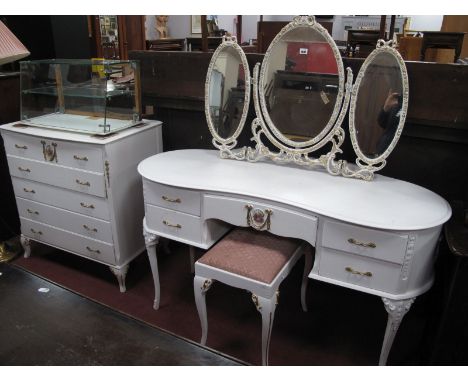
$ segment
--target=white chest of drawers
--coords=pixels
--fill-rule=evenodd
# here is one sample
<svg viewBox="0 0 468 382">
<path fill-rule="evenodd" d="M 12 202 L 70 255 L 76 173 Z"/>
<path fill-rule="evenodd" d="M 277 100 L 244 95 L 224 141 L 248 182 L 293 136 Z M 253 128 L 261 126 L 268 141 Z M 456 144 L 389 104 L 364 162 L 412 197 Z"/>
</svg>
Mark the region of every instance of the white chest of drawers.
<svg viewBox="0 0 468 382">
<path fill-rule="evenodd" d="M 278 235 L 302 239 L 314 247 L 316 255 L 310 278 L 353 289 L 381 297 L 388 315 L 388 321 L 380 356 L 379 364 L 385 364 L 394 338 L 402 319 L 416 298 L 430 288 L 434 279 L 433 265 L 441 227 L 451 216 L 451 209 L 447 202 L 432 192 L 416 185 L 378 175 L 372 183 L 339 177 L 334 177 L 322 172 L 264 162 L 254 163 L 220 159 L 217 150 L 181 150 L 163 153 L 146 159 L 137 167 L 143 179 L 145 206 L 144 232 L 155 285 L 155 310 L 159 305 L 160 289 L 155 247 L 158 237 L 164 237 L 207 249 L 231 226 L 251 226 Z"/>
<path fill-rule="evenodd" d="M 104 137 L 31 127 L 13 123 L 0 126 L 15 194 L 21 224 L 22 242 L 27 258 L 31 253 L 30 241 L 37 241 L 109 266 L 117 278 L 121 292 L 125 292 L 125 278 L 130 261 L 144 250 L 144 242 L 141 235 L 141 222 L 144 215 L 141 179 L 136 170 L 138 164 L 142 159 L 162 151 L 162 123 L 157 121 L 144 121 L 141 125 Z"/>
</svg>

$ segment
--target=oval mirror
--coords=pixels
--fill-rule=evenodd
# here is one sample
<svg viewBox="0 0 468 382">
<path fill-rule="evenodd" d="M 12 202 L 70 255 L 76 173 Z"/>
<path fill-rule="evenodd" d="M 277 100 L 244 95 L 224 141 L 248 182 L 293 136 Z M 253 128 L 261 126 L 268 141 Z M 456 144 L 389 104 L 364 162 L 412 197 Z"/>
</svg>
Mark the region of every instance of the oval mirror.
<svg viewBox="0 0 468 382">
<path fill-rule="evenodd" d="M 250 96 L 250 77 L 248 64 L 244 52 L 236 42 L 235 37 L 224 37 L 222 42 L 213 54 L 208 69 L 205 86 L 205 112 L 209 128 L 214 140 L 223 145 L 235 145 L 236 139 L 242 130 L 248 111 Z"/>
<path fill-rule="evenodd" d="M 405 64 L 399 53 L 392 46 L 392 42 L 386 43 L 380 39 L 377 48 L 365 60 L 358 74 L 351 99 L 350 117 L 350 136 L 357 156 L 364 162 L 371 165 L 383 162 L 396 145 L 404 125 L 408 103 L 408 79 Z"/>
<path fill-rule="evenodd" d="M 265 55 L 262 65 L 259 84 L 259 95 L 262 112 L 269 127 L 275 137 L 285 144 L 295 148 L 310 146 L 320 141 L 330 130 L 334 125 L 342 104 L 344 85 L 344 75 L 343 64 L 337 47 L 333 40 L 326 30 L 311 17 L 307 18 L 299 17 L 283 29 L 272 42 Z"/>
</svg>

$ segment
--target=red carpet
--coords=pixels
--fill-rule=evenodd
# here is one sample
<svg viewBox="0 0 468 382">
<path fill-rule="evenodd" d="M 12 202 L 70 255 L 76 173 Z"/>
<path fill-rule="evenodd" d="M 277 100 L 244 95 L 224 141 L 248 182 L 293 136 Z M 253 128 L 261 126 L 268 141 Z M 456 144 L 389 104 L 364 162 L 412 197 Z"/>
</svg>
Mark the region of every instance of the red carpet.
<svg viewBox="0 0 468 382">
<path fill-rule="evenodd" d="M 312 280 L 309 281 L 307 297 L 309 312 L 303 313 L 300 304 L 300 288 L 303 264 L 301 259 L 280 287 L 280 301 L 276 311 L 270 348 L 270 365 L 377 365 L 386 323 L 386 313 L 380 298 Z M 190 272 L 188 246 L 171 242 L 171 254 L 158 251 L 161 287 L 161 302 L 159 311 L 152 310 L 154 294 L 152 278 L 146 252 L 141 255 L 131 263 L 127 278 L 127 293 L 119 293 L 117 281 L 106 266 L 52 248 L 47 254 L 34 254 L 34 248 L 30 259 L 17 258 L 13 264 L 97 302 L 156 327 L 196 342 L 200 339 L 201 331 L 193 294 L 193 276 Z M 254 365 L 261 365 L 261 317 L 246 291 L 229 287 L 220 283 L 215 283 L 207 294 L 207 306 L 209 327 L 207 346 L 215 350 Z M 417 300 L 403 321 L 389 359 L 389 364 L 410 365 L 418 363 L 420 343 L 425 321 Z"/>
</svg>

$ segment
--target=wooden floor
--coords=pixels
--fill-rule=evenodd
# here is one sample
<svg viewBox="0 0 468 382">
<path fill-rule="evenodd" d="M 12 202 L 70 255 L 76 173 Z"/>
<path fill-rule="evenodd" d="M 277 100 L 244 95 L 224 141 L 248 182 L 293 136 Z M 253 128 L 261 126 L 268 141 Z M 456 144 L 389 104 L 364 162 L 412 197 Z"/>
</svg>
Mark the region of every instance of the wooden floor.
<svg viewBox="0 0 468 382">
<path fill-rule="evenodd" d="M 95 303 L 58 286 L 8 264 L 0 264 L 0 365 L 84 365 L 88 366 L 97 365 L 149 365 L 153 366 L 172 365 L 241 365 L 237 361 L 216 353 L 130 318 L 99 304 Z M 39 288 L 47 288 L 49 292 L 39 292 Z"/>
</svg>

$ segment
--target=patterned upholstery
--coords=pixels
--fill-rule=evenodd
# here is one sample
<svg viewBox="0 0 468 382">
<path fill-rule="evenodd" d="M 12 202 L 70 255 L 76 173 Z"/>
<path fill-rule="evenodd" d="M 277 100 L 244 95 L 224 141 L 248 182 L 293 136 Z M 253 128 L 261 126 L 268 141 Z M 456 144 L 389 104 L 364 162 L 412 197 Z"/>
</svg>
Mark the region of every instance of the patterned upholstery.
<svg viewBox="0 0 468 382">
<path fill-rule="evenodd" d="M 276 276 L 298 248 L 301 242 L 298 240 L 275 236 L 267 232 L 259 232 L 251 229 L 237 228 L 232 231 L 200 258 L 198 262 L 268 284 L 272 282 Z"/>
</svg>

